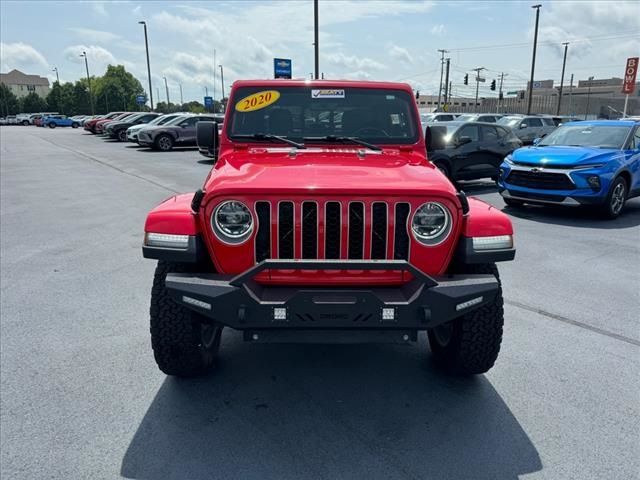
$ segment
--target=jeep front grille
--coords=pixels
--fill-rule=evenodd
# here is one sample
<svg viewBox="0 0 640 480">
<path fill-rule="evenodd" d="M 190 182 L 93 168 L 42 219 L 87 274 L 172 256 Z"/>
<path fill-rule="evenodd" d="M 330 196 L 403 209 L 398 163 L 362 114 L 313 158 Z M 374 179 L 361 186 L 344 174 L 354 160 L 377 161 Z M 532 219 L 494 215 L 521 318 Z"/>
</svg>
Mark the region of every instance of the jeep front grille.
<svg viewBox="0 0 640 480">
<path fill-rule="evenodd" d="M 408 260 L 410 239 L 407 230 L 407 225 L 411 206 L 406 202 L 391 203 L 381 202 L 366 203 L 362 202 L 335 201 L 319 202 L 306 200 L 301 202 L 280 201 L 273 211 L 268 201 L 258 201 L 255 205 L 255 212 L 257 219 L 257 230 L 255 238 L 255 257 L 257 262 L 270 258 L 291 259 L 295 258 L 310 259 L 393 259 Z M 271 217 L 277 215 L 276 222 L 272 224 Z M 276 246 L 271 244 L 272 238 L 277 242 Z"/>
</svg>

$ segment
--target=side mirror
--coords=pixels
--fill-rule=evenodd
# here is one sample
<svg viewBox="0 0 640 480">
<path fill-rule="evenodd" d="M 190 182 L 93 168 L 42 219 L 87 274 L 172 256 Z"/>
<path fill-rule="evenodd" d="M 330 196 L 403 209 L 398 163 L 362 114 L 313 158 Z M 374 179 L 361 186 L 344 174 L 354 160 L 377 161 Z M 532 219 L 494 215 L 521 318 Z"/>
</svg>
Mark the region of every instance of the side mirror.
<svg viewBox="0 0 640 480">
<path fill-rule="evenodd" d="M 218 123 L 214 121 L 201 121 L 196 123 L 196 139 L 200 154 L 209 158 L 212 158 L 217 161 L 218 157 L 219 140 Z"/>
<path fill-rule="evenodd" d="M 458 138 L 456 143 L 457 143 L 458 146 L 461 146 L 472 142 L 472 140 L 471 138 L 466 136 L 463 136 Z"/>
<path fill-rule="evenodd" d="M 535 138 L 532 143 L 534 146 L 538 144 L 542 139 L 541 137 L 537 137 L 539 138 Z"/>
<path fill-rule="evenodd" d="M 519 127 L 521 129 L 527 128 L 527 124 L 523 123 L 521 123 Z"/>
</svg>

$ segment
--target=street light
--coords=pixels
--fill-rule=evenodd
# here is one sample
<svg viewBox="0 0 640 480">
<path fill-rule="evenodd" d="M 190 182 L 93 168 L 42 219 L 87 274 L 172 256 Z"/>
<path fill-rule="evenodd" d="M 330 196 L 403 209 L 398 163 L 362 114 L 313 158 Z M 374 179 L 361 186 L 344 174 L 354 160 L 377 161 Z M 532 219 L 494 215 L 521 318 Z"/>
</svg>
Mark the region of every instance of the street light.
<svg viewBox="0 0 640 480">
<path fill-rule="evenodd" d="M 56 72 L 57 83 L 59 84 L 60 83 L 59 76 L 58 68 L 56 67 L 55 67 L 51 70 Z"/>
<path fill-rule="evenodd" d="M 169 93 L 167 81 L 166 76 L 163 76 L 164 81 L 165 85 L 166 93 L 167 107 L 168 107 L 170 102 L 169 97 Z"/>
<path fill-rule="evenodd" d="M 145 21 L 139 21 L 138 23 L 143 25 L 144 29 L 145 44 L 146 50 L 146 54 L 148 74 L 149 91 L 150 99 L 150 103 L 151 111 L 155 110 L 154 109 L 152 89 L 151 74 L 150 70 L 149 49 L 148 45 L 147 26 Z"/>
<path fill-rule="evenodd" d="M 479 67 L 479 68 L 472 69 L 476 72 L 476 91 L 475 95 L 474 112 L 479 112 L 478 103 L 479 84 L 480 80 L 480 74 L 482 70 L 486 70 L 487 69 L 483 67 Z"/>
<path fill-rule="evenodd" d="M 537 44 L 538 30 L 540 9 L 542 5 L 538 4 L 530 7 L 536 9 L 535 29 L 534 34 L 534 39 L 532 61 L 530 81 L 529 85 L 529 89 L 527 111 L 527 115 L 531 115 L 532 93 L 534 80 L 535 64 Z"/>
<path fill-rule="evenodd" d="M 90 100 L 91 108 L 92 115 L 95 115 L 93 99 L 90 80 L 88 65 L 87 55 L 85 51 L 83 51 L 81 55 L 79 56 L 84 57 L 86 70 L 88 84 Z"/>
<path fill-rule="evenodd" d="M 561 82 L 559 92 L 558 103 L 557 108 L 556 115 L 560 115 L 561 104 L 563 91 L 563 85 L 565 70 L 567 55 L 567 53 L 569 42 L 565 42 L 563 43 L 564 47 L 564 52 L 562 69 L 561 78 Z"/>
<path fill-rule="evenodd" d="M 590 100 L 591 86 L 592 82 L 594 78 L 595 77 L 592 76 L 588 77 L 588 87 L 587 102 L 585 112 L 584 120 L 587 120 L 588 115 L 589 111 Z"/>
<path fill-rule="evenodd" d="M 224 81 L 223 66 L 221 65 L 219 65 L 220 70 L 221 74 L 221 90 L 222 88 L 221 100 L 224 99 Z"/>
</svg>

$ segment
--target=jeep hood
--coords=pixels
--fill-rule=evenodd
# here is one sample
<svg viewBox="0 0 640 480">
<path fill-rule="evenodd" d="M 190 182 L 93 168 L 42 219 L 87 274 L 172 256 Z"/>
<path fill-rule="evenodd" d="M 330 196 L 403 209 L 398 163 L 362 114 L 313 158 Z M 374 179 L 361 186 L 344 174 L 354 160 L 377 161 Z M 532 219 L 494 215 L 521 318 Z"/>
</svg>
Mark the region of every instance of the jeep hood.
<svg viewBox="0 0 640 480">
<path fill-rule="evenodd" d="M 605 163 L 613 159 L 621 152 L 616 149 L 607 149 L 583 147 L 561 146 L 543 146 L 541 147 L 532 147 L 517 149 L 511 155 L 514 162 L 521 164 L 536 166 L 567 167 Z"/>
<path fill-rule="evenodd" d="M 279 195 L 294 194 L 310 196 L 328 194 L 352 196 L 373 195 L 380 197 L 388 195 L 424 195 L 452 199 L 456 194 L 456 190 L 446 177 L 422 156 L 413 151 L 402 152 L 397 149 L 389 149 L 379 152 L 358 148 L 322 148 L 310 147 L 304 150 L 286 148 L 254 148 L 232 152 L 222 158 L 211 172 L 205 183 L 205 191 L 213 192 L 217 195 L 250 194 L 270 194 Z"/>
</svg>

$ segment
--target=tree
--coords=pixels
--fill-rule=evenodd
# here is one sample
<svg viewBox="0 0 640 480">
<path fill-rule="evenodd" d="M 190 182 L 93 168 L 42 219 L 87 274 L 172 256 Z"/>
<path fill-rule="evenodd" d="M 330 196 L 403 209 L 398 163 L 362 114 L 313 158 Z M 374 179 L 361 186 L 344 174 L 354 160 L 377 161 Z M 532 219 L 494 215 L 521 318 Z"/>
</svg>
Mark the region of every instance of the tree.
<svg viewBox="0 0 640 480">
<path fill-rule="evenodd" d="M 185 103 L 180 107 L 181 111 L 182 111 L 194 113 L 205 113 L 206 111 L 204 105 L 199 102 L 195 101 Z"/>
<path fill-rule="evenodd" d="M 85 114 L 91 114 L 91 103 L 89 95 L 89 91 L 86 79 L 83 79 L 78 81 L 74 84 L 72 89 L 73 93 L 72 102 L 72 115 Z"/>
<path fill-rule="evenodd" d="M 20 112 L 20 103 L 16 95 L 4 84 L 0 83 L 0 116 L 14 115 Z"/>
<path fill-rule="evenodd" d="M 136 101 L 136 96 L 140 94 L 144 94 L 144 90 L 141 84 L 131 73 L 127 72 L 123 65 L 109 65 L 104 75 L 91 84 L 94 89 L 94 95 L 98 100 L 100 108 L 104 104 L 104 112 L 110 110 L 120 110 L 118 109 L 133 111 L 138 109 Z"/>
<path fill-rule="evenodd" d="M 48 95 L 46 101 L 50 110 L 71 116 L 73 110 L 74 96 L 73 84 L 68 82 L 61 84 L 55 81 Z"/>
<path fill-rule="evenodd" d="M 22 99 L 22 111 L 25 113 L 35 113 L 47 111 L 48 105 L 45 99 L 44 99 L 34 92 L 30 92 L 29 94 Z"/>
</svg>

